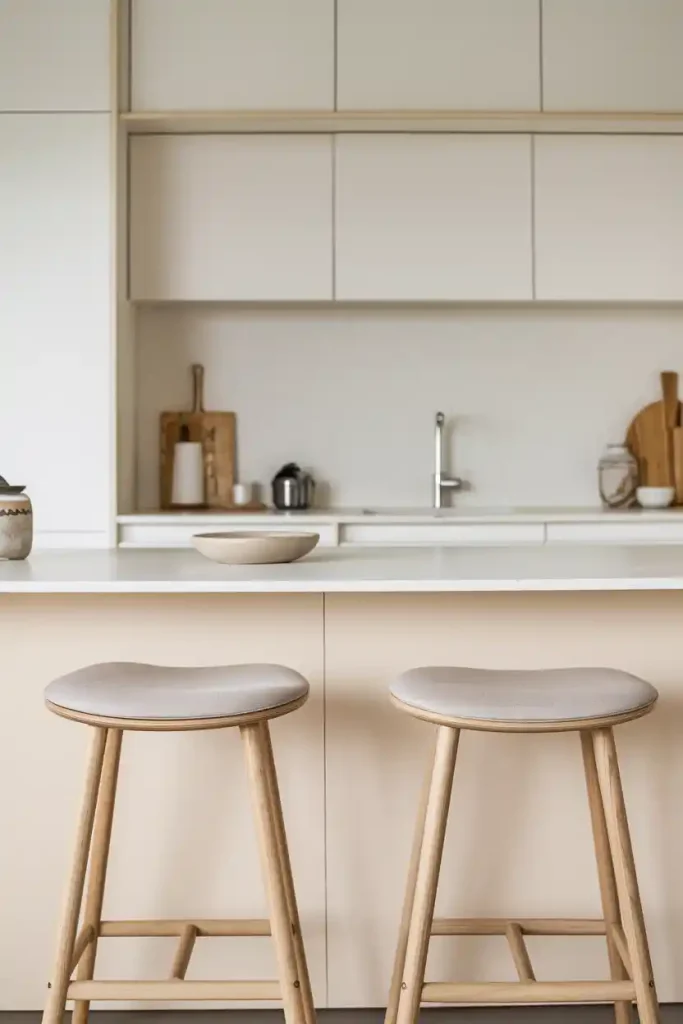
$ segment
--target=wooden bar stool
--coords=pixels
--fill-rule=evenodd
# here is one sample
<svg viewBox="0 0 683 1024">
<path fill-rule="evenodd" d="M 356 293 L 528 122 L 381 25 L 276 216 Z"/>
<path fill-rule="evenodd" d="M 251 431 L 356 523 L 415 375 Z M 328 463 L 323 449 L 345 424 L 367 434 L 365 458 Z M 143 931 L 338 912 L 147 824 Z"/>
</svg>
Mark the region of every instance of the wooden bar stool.
<svg viewBox="0 0 683 1024">
<path fill-rule="evenodd" d="M 628 1024 L 632 1001 L 636 1001 L 641 1024 L 658 1024 L 659 1014 L 612 727 L 645 715 L 653 708 L 659 694 L 651 685 L 626 673 L 608 669 L 565 669 L 529 672 L 438 667 L 414 669 L 401 676 L 391 687 L 391 700 L 400 710 L 438 726 L 434 762 L 426 784 L 416 832 L 385 1024 L 415 1024 L 421 1003 L 452 1003 L 485 1004 L 598 1002 L 615 1003 L 617 1024 Z M 522 919 L 433 919 L 459 736 L 462 729 L 504 732 L 578 732 L 581 742 L 603 908 L 603 920 Z M 520 981 L 511 983 L 425 983 L 425 968 L 431 935 L 497 935 L 506 936 Z M 536 980 L 523 935 L 606 935 L 611 980 L 603 982 L 549 982 Z"/>
<path fill-rule="evenodd" d="M 92 734 L 85 788 L 54 967 L 43 1017 L 44 1024 L 61 1024 L 66 1000 L 74 1000 L 73 1024 L 86 1024 L 90 1000 L 283 1000 L 287 1024 L 314 1024 L 315 1015 L 293 883 L 268 722 L 301 707 L 308 697 L 309 683 L 295 671 L 276 665 L 249 665 L 209 668 L 170 668 L 130 663 L 89 666 L 52 682 L 44 692 L 48 708 L 59 715 L 91 726 Z M 167 731 L 226 728 L 240 727 L 270 907 L 270 920 L 101 921 L 101 915 L 122 738 L 124 730 Z M 196 981 L 184 980 L 197 936 L 266 936 L 274 937 L 279 981 Z M 174 936 L 179 938 L 169 980 L 139 981 L 93 981 L 98 937 L 104 936 Z M 80 931 L 78 927 L 88 866 L 88 883 Z"/>
</svg>

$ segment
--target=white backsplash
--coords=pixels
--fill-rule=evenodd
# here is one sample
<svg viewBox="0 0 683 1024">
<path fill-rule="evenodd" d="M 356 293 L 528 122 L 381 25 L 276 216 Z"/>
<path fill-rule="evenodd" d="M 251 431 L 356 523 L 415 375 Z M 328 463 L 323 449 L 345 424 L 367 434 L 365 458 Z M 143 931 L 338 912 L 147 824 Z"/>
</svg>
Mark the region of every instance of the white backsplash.
<svg viewBox="0 0 683 1024">
<path fill-rule="evenodd" d="M 240 479 L 267 482 L 283 462 L 295 459 L 326 485 L 323 494 L 335 506 L 425 506 L 431 502 L 430 479 L 433 465 L 433 417 L 438 408 L 446 412 L 452 432 L 448 470 L 465 478 L 472 488 L 454 499 L 461 506 L 597 505 L 596 462 L 605 443 L 622 439 L 633 412 L 658 395 L 660 369 L 683 369 L 683 309 L 540 307 L 237 308 L 226 306 L 168 306 L 138 310 L 138 508 L 155 508 L 158 503 L 158 414 L 164 409 L 187 408 L 191 390 L 190 363 L 199 361 L 206 366 L 206 407 L 237 412 Z"/>
</svg>

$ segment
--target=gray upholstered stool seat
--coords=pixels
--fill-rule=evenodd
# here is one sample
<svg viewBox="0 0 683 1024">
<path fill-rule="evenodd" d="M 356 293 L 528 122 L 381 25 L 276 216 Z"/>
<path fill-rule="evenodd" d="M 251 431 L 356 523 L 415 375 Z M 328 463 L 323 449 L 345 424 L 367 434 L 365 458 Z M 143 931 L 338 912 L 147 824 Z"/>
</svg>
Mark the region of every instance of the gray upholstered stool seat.
<svg viewBox="0 0 683 1024">
<path fill-rule="evenodd" d="M 485 723 L 514 723 L 539 726 L 555 722 L 578 722 L 594 719 L 630 716 L 636 717 L 654 704 L 658 696 L 657 690 L 650 684 L 626 672 L 607 668 L 567 668 L 531 671 L 488 670 L 450 667 L 422 667 L 405 672 L 391 686 L 391 694 L 409 710 L 435 717 Z"/>
<path fill-rule="evenodd" d="M 305 698 L 309 690 L 308 682 L 294 670 L 279 665 L 251 664 L 221 667 L 169 667 L 127 662 L 92 665 L 60 677 L 46 687 L 45 697 L 49 704 L 68 712 L 105 718 L 162 721 L 216 719 L 274 711 Z"/>
</svg>

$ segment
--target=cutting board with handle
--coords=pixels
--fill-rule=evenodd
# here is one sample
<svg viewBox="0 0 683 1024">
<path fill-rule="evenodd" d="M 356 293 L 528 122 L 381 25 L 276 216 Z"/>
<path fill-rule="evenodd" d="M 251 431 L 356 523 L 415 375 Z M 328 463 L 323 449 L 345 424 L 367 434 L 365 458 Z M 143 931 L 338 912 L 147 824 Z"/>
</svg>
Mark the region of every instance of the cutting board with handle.
<svg viewBox="0 0 683 1024">
<path fill-rule="evenodd" d="M 231 412 L 208 412 L 204 410 L 204 367 L 196 363 L 192 366 L 193 382 L 193 398 L 191 411 L 181 412 L 162 412 L 160 419 L 160 502 L 162 510 L 171 508 L 174 452 L 175 444 L 181 439 L 181 432 L 186 426 L 189 441 L 201 443 L 203 447 L 205 474 L 205 506 L 209 508 L 229 508 L 232 504 L 232 494 L 235 477 L 235 457 L 236 415 Z"/>
<path fill-rule="evenodd" d="M 635 416 L 628 429 L 626 440 L 629 448 L 638 462 L 640 484 L 644 486 L 662 487 L 675 485 L 675 469 L 677 462 L 674 456 L 676 432 L 679 428 L 681 410 L 678 394 L 678 373 L 666 372 L 661 373 L 662 399 L 646 406 Z M 683 495 L 683 479 L 680 486 Z"/>
</svg>

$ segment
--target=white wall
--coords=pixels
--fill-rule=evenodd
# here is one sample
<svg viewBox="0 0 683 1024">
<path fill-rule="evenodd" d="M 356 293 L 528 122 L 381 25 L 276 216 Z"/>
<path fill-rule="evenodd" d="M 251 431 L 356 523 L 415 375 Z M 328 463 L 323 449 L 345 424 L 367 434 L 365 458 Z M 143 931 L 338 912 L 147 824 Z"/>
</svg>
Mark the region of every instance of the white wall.
<svg viewBox="0 0 683 1024">
<path fill-rule="evenodd" d="M 206 365 L 207 408 L 236 410 L 241 478 L 267 482 L 283 461 L 297 459 L 328 485 L 334 505 L 428 505 L 433 454 L 432 417 L 439 408 L 453 419 L 452 469 L 471 482 L 473 490 L 456 498 L 461 506 L 553 504 L 596 505 L 596 461 L 605 442 L 622 439 L 632 413 L 657 394 L 660 369 L 683 369 L 683 309 L 513 308 L 261 309 L 175 306 L 141 309 L 139 316 L 138 349 L 139 508 L 154 508 L 157 502 L 158 414 L 164 408 L 183 408 L 189 398 L 189 363 L 199 360 Z"/>
</svg>

